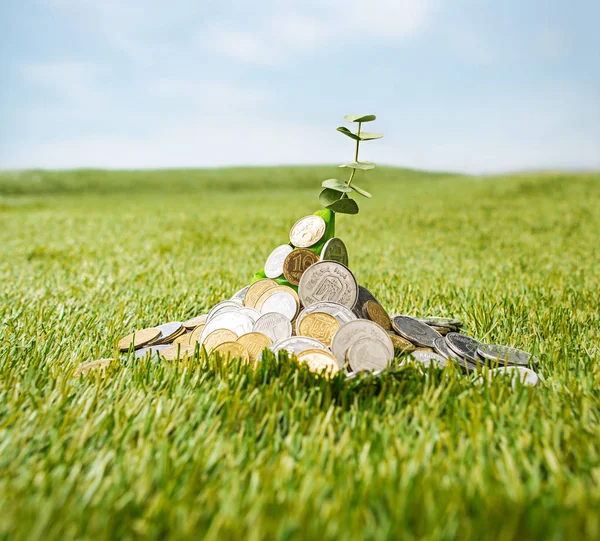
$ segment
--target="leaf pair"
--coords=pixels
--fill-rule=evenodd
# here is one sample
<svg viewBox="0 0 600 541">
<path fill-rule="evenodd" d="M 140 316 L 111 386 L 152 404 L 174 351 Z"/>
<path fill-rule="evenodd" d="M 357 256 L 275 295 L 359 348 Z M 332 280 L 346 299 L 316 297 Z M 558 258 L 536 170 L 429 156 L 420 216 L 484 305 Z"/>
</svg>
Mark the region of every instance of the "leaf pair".
<svg viewBox="0 0 600 541">
<path fill-rule="evenodd" d="M 337 132 L 338 131 L 349 137 L 354 140 L 359 141 L 365 141 L 377 139 L 382 138 L 383 134 L 374 133 L 366 132 L 361 132 L 360 134 L 356 134 L 352 132 L 347 128 L 342 126 L 337 128 Z"/>
<path fill-rule="evenodd" d="M 328 179 L 322 182 L 322 187 L 330 189 L 338 192 L 345 193 L 349 193 L 354 191 L 365 197 L 370 198 L 373 196 L 370 193 L 363 189 L 353 184 L 349 186 L 344 182 L 340 180 L 336 179 Z"/>
<path fill-rule="evenodd" d="M 350 214 L 357 214 L 359 210 L 356 201 L 348 197 L 347 193 L 343 193 L 339 191 L 329 188 L 324 188 L 319 197 L 320 203 L 325 207 L 337 213 Z"/>
</svg>

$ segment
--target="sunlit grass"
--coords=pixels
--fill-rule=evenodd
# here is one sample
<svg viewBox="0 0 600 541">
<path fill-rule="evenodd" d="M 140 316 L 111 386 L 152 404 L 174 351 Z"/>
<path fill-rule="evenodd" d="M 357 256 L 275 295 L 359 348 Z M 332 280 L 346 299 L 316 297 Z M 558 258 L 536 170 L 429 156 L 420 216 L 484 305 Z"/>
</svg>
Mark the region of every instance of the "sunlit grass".
<svg viewBox="0 0 600 541">
<path fill-rule="evenodd" d="M 456 370 L 420 374 L 412 368 L 381 379 L 346 383 L 339 377 L 327 382 L 290 363 L 265 362 L 258 370 L 202 359 L 170 364 L 117 360 L 104 372 L 74 378 L 75 367 L 86 360 L 116 356 L 115 342 L 130 330 L 197 315 L 246 284 L 273 247 L 286 241 L 289 229 L 300 216 L 316 211 L 319 180 L 336 175 L 333 167 L 118 173 L 97 171 L 0 173 L 0 535 L 13 539 L 119 538 L 205 535 L 212 539 L 310 538 L 575 539 L 600 537 L 600 211 L 600 175 L 531 174 L 485 179 L 381 168 L 359 183 L 375 195 L 362 203 L 360 215 L 338 217 L 337 234 L 347 243 L 355 276 L 392 312 L 460 317 L 473 337 L 526 349 L 541 359 L 535 370 L 546 380 L 539 387 L 513 390 L 506 380 L 479 386 Z"/>
</svg>

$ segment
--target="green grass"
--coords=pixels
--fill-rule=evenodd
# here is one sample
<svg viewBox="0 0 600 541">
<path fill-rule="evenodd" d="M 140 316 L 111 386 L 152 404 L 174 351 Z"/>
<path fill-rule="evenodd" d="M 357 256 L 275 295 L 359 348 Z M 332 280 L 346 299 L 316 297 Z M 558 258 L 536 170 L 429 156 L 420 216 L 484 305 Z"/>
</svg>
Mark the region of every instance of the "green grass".
<svg viewBox="0 0 600 541">
<path fill-rule="evenodd" d="M 335 539 L 575 539 L 600 537 L 600 175 L 547 173 L 488 178 L 422 173 L 382 167 L 359 182 L 375 196 L 362 202 L 359 216 L 339 216 L 336 232 L 349 247 L 350 265 L 357 277 L 391 312 L 456 316 L 466 321 L 468 333 L 484 340 L 521 347 L 539 356 L 544 385 L 514 390 L 503 380 L 480 387 L 453 369 L 421 376 L 413 368 L 372 382 L 323 381 L 292 364 L 267 363 L 258 370 L 201 361 L 173 364 L 113 363 L 104 376 L 72 377 L 80 362 L 115 355 L 114 342 L 132 329 L 195 316 L 246 284 L 273 247 L 286 241 L 289 229 L 298 218 L 316 210 L 319 181 L 336 175 L 334 167 L 124 172 L 91 171 L 3 173 L 0 182 L 0 537 L 15 539 L 193 538 L 203 534 L 210 539 L 320 538 Z"/>
</svg>

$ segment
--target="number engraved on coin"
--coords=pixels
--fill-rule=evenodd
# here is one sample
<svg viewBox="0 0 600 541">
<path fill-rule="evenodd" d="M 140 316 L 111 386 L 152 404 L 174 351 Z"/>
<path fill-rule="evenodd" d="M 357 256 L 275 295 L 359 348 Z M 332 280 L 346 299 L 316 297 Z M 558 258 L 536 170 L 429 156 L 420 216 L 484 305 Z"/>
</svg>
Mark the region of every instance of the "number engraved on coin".
<svg viewBox="0 0 600 541">
<path fill-rule="evenodd" d="M 319 257 L 313 251 L 303 248 L 298 248 L 287 255 L 287 256 L 283 264 L 283 273 L 287 281 L 293 285 L 298 285 L 301 278 L 306 269 L 319 260 Z"/>
</svg>

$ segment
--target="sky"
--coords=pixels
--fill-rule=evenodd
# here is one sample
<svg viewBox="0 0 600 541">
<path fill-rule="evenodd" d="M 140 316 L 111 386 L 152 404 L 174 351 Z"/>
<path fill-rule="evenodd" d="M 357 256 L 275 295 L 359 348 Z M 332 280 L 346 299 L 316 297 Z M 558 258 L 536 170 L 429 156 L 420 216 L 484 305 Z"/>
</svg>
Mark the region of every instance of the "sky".
<svg viewBox="0 0 600 541">
<path fill-rule="evenodd" d="M 346 113 L 378 115 L 368 130 L 385 133 L 383 139 L 362 144 L 361 158 L 383 164 L 422 169 L 483 173 L 538 169 L 600 169 L 600 1 L 594 0 L 361 0 L 0 0 L 0 169 L 92 167 L 122 169 L 292 164 L 341 163 L 353 157 L 353 142 L 336 131 Z"/>
</svg>

